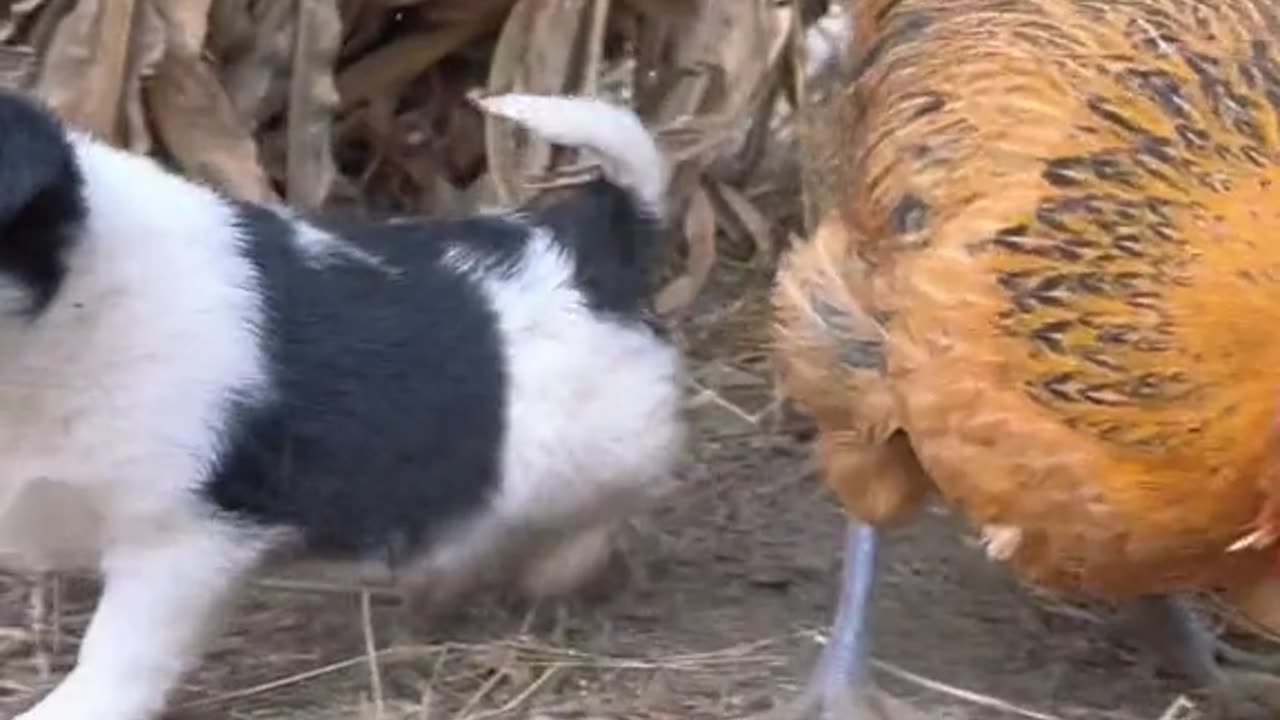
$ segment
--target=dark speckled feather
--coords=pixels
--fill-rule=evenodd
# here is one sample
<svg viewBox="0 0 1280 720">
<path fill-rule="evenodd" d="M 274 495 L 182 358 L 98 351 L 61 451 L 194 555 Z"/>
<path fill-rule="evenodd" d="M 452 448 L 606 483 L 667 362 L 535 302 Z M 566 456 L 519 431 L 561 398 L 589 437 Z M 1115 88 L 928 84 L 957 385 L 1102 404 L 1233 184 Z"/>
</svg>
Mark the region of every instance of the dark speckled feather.
<svg viewBox="0 0 1280 720">
<path fill-rule="evenodd" d="M 1010 560 L 1034 581 L 1109 598 L 1226 584 L 1245 587 L 1265 573 L 1275 548 L 1227 549 L 1250 532 L 1265 541 L 1280 527 L 1274 429 L 1280 389 L 1280 243 L 1270 241 L 1280 219 L 1280 5 L 1266 0 L 871 0 L 858 4 L 854 47 L 862 49 L 840 124 L 837 202 L 816 235 L 789 256 L 778 284 L 778 356 L 785 386 L 819 421 L 828 480 L 854 514 L 878 523 L 905 517 L 934 486 L 980 526 L 1018 529 Z"/>
</svg>

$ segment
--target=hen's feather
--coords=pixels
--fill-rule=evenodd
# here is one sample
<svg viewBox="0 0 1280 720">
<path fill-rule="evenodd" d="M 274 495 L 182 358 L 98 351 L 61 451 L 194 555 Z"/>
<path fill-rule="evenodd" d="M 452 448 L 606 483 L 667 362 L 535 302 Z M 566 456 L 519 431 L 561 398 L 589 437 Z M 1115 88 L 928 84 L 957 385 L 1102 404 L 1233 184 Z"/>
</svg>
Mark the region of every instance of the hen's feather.
<svg viewBox="0 0 1280 720">
<path fill-rule="evenodd" d="M 917 505 L 932 483 L 979 525 L 1014 526 L 1021 531 L 1009 560 L 1042 584 L 1114 598 L 1247 581 L 1268 570 L 1274 550 L 1228 548 L 1261 526 L 1263 541 L 1280 525 L 1275 426 L 1280 401 L 1280 243 L 1270 240 L 1280 223 L 1280 10 L 1271 0 L 871 0 L 856 4 L 857 77 L 843 104 L 840 145 L 845 158 L 835 206 L 813 238 L 795 250 L 781 272 L 777 291 L 779 360 L 786 388 L 819 422 L 828 478 L 852 512 L 875 523 L 899 518 Z"/>
</svg>

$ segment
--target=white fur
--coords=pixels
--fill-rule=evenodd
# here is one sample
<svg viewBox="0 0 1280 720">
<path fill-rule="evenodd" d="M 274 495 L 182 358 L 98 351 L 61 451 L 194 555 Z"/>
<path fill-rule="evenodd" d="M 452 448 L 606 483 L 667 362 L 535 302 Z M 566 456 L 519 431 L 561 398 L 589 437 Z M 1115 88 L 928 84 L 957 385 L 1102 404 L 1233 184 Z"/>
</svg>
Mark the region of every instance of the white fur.
<svg viewBox="0 0 1280 720">
<path fill-rule="evenodd" d="M 517 272 L 506 278 L 477 277 L 497 312 L 510 375 L 506 425 L 509 429 L 503 461 L 503 485 L 497 501 L 498 514 L 509 517 L 532 514 L 553 522 L 577 513 L 577 500 L 607 490 L 609 494 L 658 491 L 655 485 L 668 476 L 680 444 L 679 427 L 670 422 L 678 413 L 680 385 L 678 352 L 670 345 L 655 341 L 651 329 L 600 318 L 588 310 L 572 283 L 573 269 L 570 259 L 552 240 L 549 230 L 535 228 Z M 544 482 L 547 477 L 557 477 L 555 485 Z"/>
<path fill-rule="evenodd" d="M 205 511 L 195 506 L 190 481 L 203 476 L 204 465 L 217 455 L 224 404 L 234 396 L 251 396 L 265 391 L 263 365 L 255 333 L 260 314 L 251 266 L 236 254 L 231 209 L 209 192 L 162 172 L 150 161 L 80 138 L 75 146 L 85 176 L 89 217 L 83 243 L 71 254 L 68 276 L 60 294 L 36 323 L 0 323 L 0 465 L 0 547 L 21 552 L 34 566 L 93 566 L 101 546 L 153 542 L 155 536 L 206 524 Z M 93 531 L 81 534 L 81 546 L 60 557 L 42 557 L 40 532 L 11 533 L 16 518 L 26 515 L 23 499 L 56 492 L 61 485 L 94 507 Z M 138 212 L 138 188 L 146 188 L 146 212 Z M 165 487 L 156 487 L 155 477 L 170 478 Z"/>
<path fill-rule="evenodd" d="M 214 610 L 233 593 L 236 577 L 251 565 L 258 547 L 254 538 L 232 537 L 198 500 L 195 486 L 218 451 L 227 400 L 265 392 L 263 365 L 255 335 L 260 312 L 251 267 L 236 255 L 231 210 L 211 192 L 160 171 L 152 162 L 78 136 L 74 147 L 86 179 L 88 223 L 83 242 L 69 257 L 69 271 L 60 294 L 35 323 L 0 323 L 0 548 L 23 563 L 40 569 L 101 568 L 106 576 L 105 592 L 82 645 L 76 669 L 49 697 L 20 720 L 138 720 L 151 717 L 192 659 Z"/>
<path fill-rule="evenodd" d="M 682 365 L 677 349 L 656 340 L 648 327 L 602 318 L 590 312 L 572 282 L 572 260 L 554 242 L 548 229 L 531 228 L 532 237 L 515 273 L 499 276 L 485 275 L 467 249 L 458 245 L 447 253 L 448 262 L 480 283 L 497 314 L 510 375 L 502 485 L 495 503 L 499 524 L 512 527 L 563 528 L 570 534 L 584 533 L 583 546 L 629 510 L 650 503 L 671 488 L 672 471 L 684 444 L 684 425 L 679 421 Z M 592 563 L 580 562 L 581 548 L 563 552 L 551 547 L 549 556 L 531 566 L 528 583 L 541 593 L 540 587 L 564 587 L 572 583 L 566 578 L 546 579 L 558 574 L 578 575 Z M 448 545 L 441 558 L 428 559 L 434 575 L 449 575 L 442 568 L 467 564 L 458 557 L 482 554 L 495 543 L 490 532 L 472 528 L 469 539 Z M 557 570 L 557 558 L 570 562 Z"/>
<path fill-rule="evenodd" d="M 588 148 L 600 155 L 605 173 L 612 181 L 631 190 L 654 215 L 662 217 L 669 171 L 661 151 L 653 138 L 632 110 L 598 98 L 532 95 L 516 93 L 477 98 L 475 102 L 486 112 L 518 123 L 551 142 L 568 146 Z"/>
<path fill-rule="evenodd" d="M 69 677 L 19 720 L 150 720 L 160 713 L 169 692 L 198 657 L 202 642 L 241 581 L 285 535 L 243 528 L 219 516 L 195 491 L 222 449 L 227 404 L 235 398 L 265 398 L 271 393 L 258 340 L 262 313 L 253 266 L 240 256 L 232 206 L 208 190 L 166 173 L 152 162 L 77 135 L 73 146 L 87 184 L 88 225 L 58 295 L 35 323 L 0 322 L 0 559 L 39 570 L 100 569 L 106 587 Z M 642 325 L 596 316 L 573 286 L 573 262 L 542 228 L 530 228 L 531 242 L 516 271 L 495 277 L 456 248 L 449 262 L 482 289 L 496 313 L 510 371 L 502 481 L 492 511 L 463 525 L 418 564 L 428 573 L 466 572 L 492 550 L 529 532 L 558 531 L 544 558 L 533 561 L 526 587 L 553 592 L 571 583 L 577 567 L 601 559 L 608 529 L 621 515 L 664 490 L 684 436 L 679 414 L 680 364 L 676 351 Z M 336 260 L 380 262 L 310 226 L 297 223 L 295 240 L 322 267 Z M 661 197 L 647 146 L 625 130 L 603 140 L 629 138 L 628 162 L 645 169 L 635 185 L 649 198 Z"/>
</svg>

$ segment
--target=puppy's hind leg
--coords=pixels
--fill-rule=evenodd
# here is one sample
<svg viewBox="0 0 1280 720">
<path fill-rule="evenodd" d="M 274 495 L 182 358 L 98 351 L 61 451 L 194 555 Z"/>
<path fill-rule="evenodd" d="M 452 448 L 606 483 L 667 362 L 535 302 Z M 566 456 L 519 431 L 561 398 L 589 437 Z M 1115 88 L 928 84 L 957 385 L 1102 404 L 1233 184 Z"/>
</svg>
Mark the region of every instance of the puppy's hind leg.
<svg viewBox="0 0 1280 720">
<path fill-rule="evenodd" d="M 522 590 L 534 599 L 562 598 L 576 592 L 601 575 L 609 559 L 613 546 L 614 526 L 610 524 L 601 524 L 570 534 L 551 543 L 527 561 L 521 576 Z"/>
</svg>

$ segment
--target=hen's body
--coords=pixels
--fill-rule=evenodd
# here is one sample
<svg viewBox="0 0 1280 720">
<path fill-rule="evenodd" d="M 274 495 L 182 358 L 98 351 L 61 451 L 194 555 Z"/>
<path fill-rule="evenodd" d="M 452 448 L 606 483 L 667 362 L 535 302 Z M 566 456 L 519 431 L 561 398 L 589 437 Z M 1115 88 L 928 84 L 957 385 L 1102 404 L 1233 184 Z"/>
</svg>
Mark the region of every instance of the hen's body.
<svg viewBox="0 0 1280 720">
<path fill-rule="evenodd" d="M 1280 389 L 1280 244 L 1270 237 L 1280 229 L 1280 8 L 1270 0 L 861 0 L 856 5 L 857 77 L 841 111 L 836 204 L 810 242 L 794 250 L 779 276 L 778 354 L 786 388 L 819 422 L 826 477 L 855 518 L 875 525 L 905 518 L 934 486 L 988 532 L 991 549 L 1038 583 L 1109 599 L 1258 581 L 1268 572 L 1280 523 L 1275 426 Z M 1247 536 L 1251 547 L 1229 550 Z"/>
</svg>

